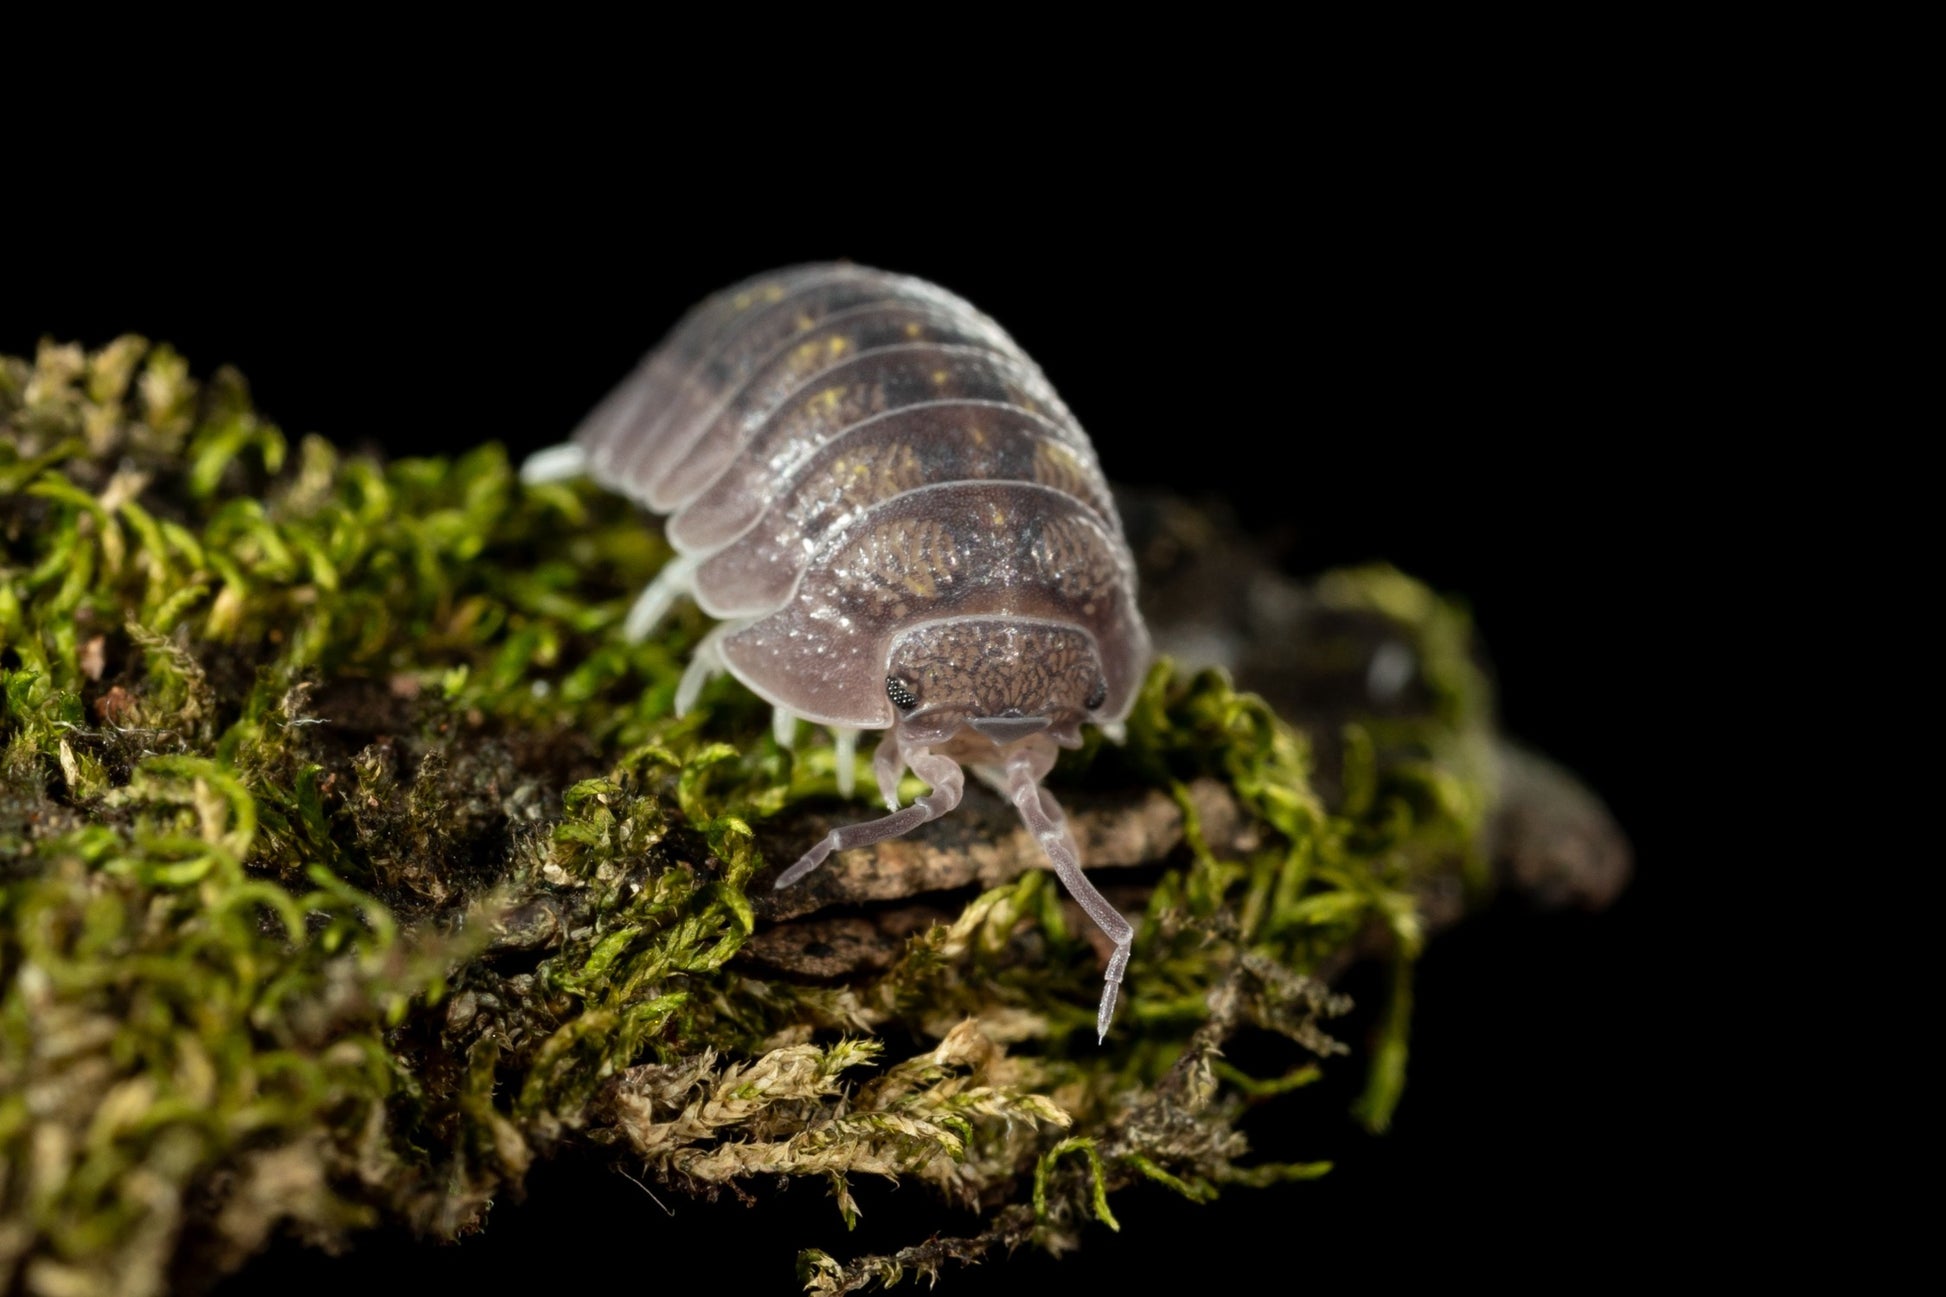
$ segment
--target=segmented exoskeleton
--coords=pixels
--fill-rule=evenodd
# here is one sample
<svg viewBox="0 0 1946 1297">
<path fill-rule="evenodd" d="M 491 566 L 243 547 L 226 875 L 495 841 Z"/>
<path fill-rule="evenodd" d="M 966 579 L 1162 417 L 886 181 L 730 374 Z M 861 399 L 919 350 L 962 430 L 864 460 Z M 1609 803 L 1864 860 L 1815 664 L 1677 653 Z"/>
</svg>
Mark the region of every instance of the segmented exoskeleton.
<svg viewBox="0 0 1946 1297">
<path fill-rule="evenodd" d="M 885 729 L 872 765 L 891 815 L 832 831 L 775 881 L 781 889 L 804 877 L 832 852 L 901 835 L 957 806 L 967 765 L 1010 798 L 1070 892 L 1115 943 L 1097 1018 L 1105 1037 L 1134 933 L 1086 878 L 1060 808 L 1040 786 L 1061 747 L 1077 747 L 1085 721 L 1118 732 L 1149 660 L 1149 639 L 1135 606 L 1133 564 L 1091 444 L 1039 371 L 998 326 L 957 297 L 918 279 L 846 264 L 817 264 L 768 273 L 717 294 L 693 310 L 562 446 L 535 455 L 523 472 L 529 482 L 582 473 L 668 517 L 667 533 L 678 554 L 629 612 L 625 633 L 643 637 L 683 594 L 723 621 L 699 646 L 677 692 L 678 710 L 692 706 L 708 676 L 725 669 L 773 705 L 780 741 L 788 744 L 798 718 L 834 727 L 841 790 L 850 793 L 857 731 Z M 901 810 L 896 785 L 908 767 L 932 790 Z"/>
</svg>

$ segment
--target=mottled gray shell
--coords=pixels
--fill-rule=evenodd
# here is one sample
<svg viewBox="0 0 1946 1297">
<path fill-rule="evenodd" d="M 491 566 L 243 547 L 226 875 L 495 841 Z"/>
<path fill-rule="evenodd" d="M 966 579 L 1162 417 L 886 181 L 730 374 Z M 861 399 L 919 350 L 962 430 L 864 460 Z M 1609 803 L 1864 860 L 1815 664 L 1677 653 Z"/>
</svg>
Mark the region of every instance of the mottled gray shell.
<svg viewBox="0 0 1946 1297">
<path fill-rule="evenodd" d="M 574 439 L 594 480 L 669 517 L 667 528 L 703 610 L 731 622 L 713 646 L 728 669 L 766 700 L 815 722 L 859 728 L 886 729 L 898 719 L 887 694 L 887 665 L 900 632 L 922 623 L 999 616 L 1049 622 L 1085 633 L 1095 645 L 1107 690 L 1092 719 L 1111 722 L 1125 715 L 1149 658 L 1148 639 L 1135 607 L 1133 563 L 1090 442 L 1038 369 L 999 327 L 960 298 L 914 278 L 846 264 L 819 264 L 766 274 L 719 293 L 695 308 L 581 427 Z"/>
</svg>

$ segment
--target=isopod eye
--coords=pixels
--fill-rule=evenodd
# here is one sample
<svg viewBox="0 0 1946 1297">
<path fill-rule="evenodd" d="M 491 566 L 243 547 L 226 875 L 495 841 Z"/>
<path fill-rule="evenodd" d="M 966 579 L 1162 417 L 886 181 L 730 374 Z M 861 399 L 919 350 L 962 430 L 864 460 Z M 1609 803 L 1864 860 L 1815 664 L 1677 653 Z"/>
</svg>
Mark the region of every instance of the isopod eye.
<svg viewBox="0 0 1946 1297">
<path fill-rule="evenodd" d="M 887 677 L 886 682 L 887 695 L 897 708 L 904 712 L 908 712 L 917 705 L 918 698 L 905 681 L 897 677 Z"/>
<path fill-rule="evenodd" d="M 1093 688 L 1084 702 L 1084 707 L 1090 711 L 1097 709 L 1105 703 L 1107 695 L 1107 684 L 1104 678 L 1098 678 Z"/>
</svg>

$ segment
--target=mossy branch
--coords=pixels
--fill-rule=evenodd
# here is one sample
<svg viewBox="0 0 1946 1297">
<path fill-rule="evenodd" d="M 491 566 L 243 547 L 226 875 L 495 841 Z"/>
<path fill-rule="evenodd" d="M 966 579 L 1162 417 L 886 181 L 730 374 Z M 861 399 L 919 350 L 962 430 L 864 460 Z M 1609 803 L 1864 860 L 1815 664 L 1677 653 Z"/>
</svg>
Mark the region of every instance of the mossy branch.
<svg viewBox="0 0 1946 1297">
<path fill-rule="evenodd" d="M 1259 1079 L 1221 1061 L 1222 1044 L 1245 1028 L 1287 1036 L 1326 1063 L 1345 1051 L 1321 1026 L 1347 1007 L 1324 983 L 1359 950 L 1388 950 L 1396 988 L 1363 1112 L 1381 1126 L 1403 1087 L 1410 976 L 1429 888 L 1484 884 L 1483 845 L 1495 800 L 1486 693 L 1462 611 L 1389 569 L 1336 574 L 1317 589 L 1325 606 L 1412 647 L 1418 705 L 1363 713 L 1307 736 L 1217 672 L 1150 674 L 1119 749 L 1093 742 L 1058 772 L 1092 865 L 1141 924 L 1120 1023 L 1103 1049 L 1091 1029 L 1100 954 L 984 792 L 928 837 L 850 854 L 793 896 L 770 893 L 768 843 L 787 859 L 840 809 L 829 740 L 778 746 L 763 706 L 728 680 L 680 719 L 669 700 L 705 619 L 689 609 L 662 639 L 631 645 L 616 633 L 630 600 L 671 553 L 653 525 L 592 488 L 519 486 L 500 447 L 387 464 L 306 436 L 293 447 L 227 370 L 199 386 L 174 352 L 125 338 L 96 353 L 46 345 L 32 362 L 0 358 L 0 1280 L 62 1294 L 159 1292 L 175 1265 L 237 1266 L 279 1228 L 327 1242 L 383 1219 L 447 1237 L 478 1227 L 489 1202 L 565 1141 L 611 1146 L 679 1193 L 760 1192 L 776 1174 L 824 1179 L 849 1224 L 854 1176 L 907 1177 L 982 1217 L 983 1232 L 846 1263 L 807 1250 L 801 1272 L 810 1291 L 851 1292 L 1020 1243 L 1068 1247 L 1137 1179 L 1206 1201 L 1223 1189 L 1320 1174 L 1323 1164 L 1254 1165 L 1236 1123 L 1246 1103 L 1278 1102 L 1303 1122 L 1315 1065 Z M 1315 783 L 1318 742 L 1328 744 L 1330 798 Z"/>
</svg>

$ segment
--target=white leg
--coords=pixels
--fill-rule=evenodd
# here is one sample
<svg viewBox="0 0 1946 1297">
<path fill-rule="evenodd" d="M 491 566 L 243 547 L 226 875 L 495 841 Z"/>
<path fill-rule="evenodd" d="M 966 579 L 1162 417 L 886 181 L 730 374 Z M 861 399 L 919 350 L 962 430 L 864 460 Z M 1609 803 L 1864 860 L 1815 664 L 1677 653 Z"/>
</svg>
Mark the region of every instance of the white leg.
<svg viewBox="0 0 1946 1297">
<path fill-rule="evenodd" d="M 523 484 L 529 486 L 565 480 L 584 475 L 587 468 L 587 453 L 580 444 L 569 442 L 545 448 L 529 456 L 522 465 L 519 476 Z"/>
<path fill-rule="evenodd" d="M 859 731 L 854 728 L 832 726 L 831 730 L 834 741 L 837 786 L 841 795 L 848 798 L 854 794 L 856 782 L 856 759 Z"/>
<path fill-rule="evenodd" d="M 699 642 L 694 650 L 676 691 L 674 705 L 675 715 L 682 716 L 692 710 L 707 682 L 727 669 L 716 644 L 727 630 L 739 627 L 739 623 L 725 623 L 715 628 Z"/>
<path fill-rule="evenodd" d="M 906 766 L 904 756 L 900 749 L 897 738 L 898 731 L 895 727 L 886 731 L 875 752 L 873 762 L 875 778 L 888 810 L 895 811 L 900 809 L 898 790 L 899 783 Z"/>
<path fill-rule="evenodd" d="M 781 706 L 774 706 L 772 715 L 773 737 L 780 747 L 787 749 L 792 748 L 795 737 L 797 718 L 796 714 Z"/>
<path fill-rule="evenodd" d="M 697 559 L 679 554 L 667 563 L 638 598 L 628 613 L 623 626 L 624 637 L 631 642 L 640 642 L 663 620 L 678 598 L 690 596 Z"/>
</svg>

